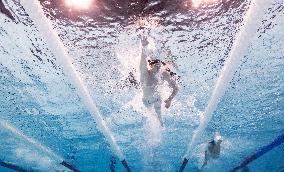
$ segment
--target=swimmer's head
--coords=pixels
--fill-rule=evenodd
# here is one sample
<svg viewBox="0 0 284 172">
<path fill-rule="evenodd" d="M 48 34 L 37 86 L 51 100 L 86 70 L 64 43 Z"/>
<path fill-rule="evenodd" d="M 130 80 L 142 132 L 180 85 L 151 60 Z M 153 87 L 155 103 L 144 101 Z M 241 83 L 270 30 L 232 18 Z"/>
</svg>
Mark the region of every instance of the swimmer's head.
<svg viewBox="0 0 284 172">
<path fill-rule="evenodd" d="M 157 59 L 153 60 L 148 60 L 149 65 L 152 69 L 156 69 L 158 70 L 163 66 L 161 65 L 165 65 L 167 64 L 163 62 L 160 60 Z"/>
<path fill-rule="evenodd" d="M 221 143 L 222 142 L 222 138 L 219 132 L 215 132 L 214 135 L 213 139 L 215 143 Z"/>
<path fill-rule="evenodd" d="M 149 65 L 152 69 L 156 67 L 158 69 L 160 69 L 161 66 L 165 66 L 168 64 L 158 59 L 154 59 L 156 60 L 148 60 Z M 171 69 L 167 67 L 165 70 L 168 72 L 169 72 L 170 76 L 174 77 L 174 76 L 177 74 L 173 72 L 170 70 Z M 178 77 L 179 79 L 179 76 Z"/>
</svg>

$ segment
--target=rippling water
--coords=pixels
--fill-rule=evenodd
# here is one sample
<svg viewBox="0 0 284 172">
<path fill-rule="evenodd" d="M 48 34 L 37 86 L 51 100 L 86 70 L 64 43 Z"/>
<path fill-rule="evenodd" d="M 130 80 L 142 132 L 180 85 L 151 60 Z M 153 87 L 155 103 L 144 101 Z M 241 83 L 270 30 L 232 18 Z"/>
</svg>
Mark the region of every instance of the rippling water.
<svg viewBox="0 0 284 172">
<path fill-rule="evenodd" d="M 80 12 L 68 9 L 62 1 L 53 1 L 41 0 L 46 15 L 51 21 L 66 48 L 76 68 L 126 157 L 130 166 L 133 171 L 176 171 L 191 139 L 193 132 L 199 125 L 199 119 L 205 108 L 218 78 L 241 26 L 251 1 L 224 0 L 209 4 L 201 4 L 197 7 L 193 2 L 177 0 L 151 1 L 144 0 L 134 1 L 97 0 L 90 11 Z M 111 156 L 115 158 L 117 171 L 124 171 L 116 156 L 111 151 L 107 141 L 97 128 L 95 122 L 81 101 L 69 79 L 65 75 L 61 66 L 42 36 L 18 1 L 12 0 L 3 2 L 16 20 L 13 21 L 0 12 L 0 88 L 1 92 L 0 119 L 9 122 L 28 136 L 38 141 L 83 171 L 109 171 Z M 203 136 L 193 154 L 186 170 L 197 171 L 203 158 L 204 143 L 208 141 L 215 130 L 219 131 L 223 137 L 221 158 L 208 164 L 204 171 L 229 171 L 257 148 L 267 144 L 284 131 L 284 76 L 284 38 L 284 12 L 283 1 L 274 0 L 272 5 L 268 7 L 262 22 L 231 82 Z M 180 77 L 180 91 L 169 110 L 162 109 L 166 127 L 161 130 L 150 112 L 146 111 L 141 104 L 141 94 L 138 69 L 139 57 L 139 43 L 138 34 L 147 29 L 152 40 L 153 55 L 165 60 L 171 60 L 166 58 L 166 50 L 171 50 L 176 66 L 174 70 Z M 21 137 L 11 134 L 8 129 L 0 125 L 0 134 L 1 138 L 0 158 L 14 162 L 24 167 L 47 171 L 54 169 L 62 170 L 56 159 L 40 150 Z M 284 146 L 282 145 L 248 166 L 253 171 L 283 171 Z M 168 94 L 168 89 L 164 94 Z"/>
</svg>

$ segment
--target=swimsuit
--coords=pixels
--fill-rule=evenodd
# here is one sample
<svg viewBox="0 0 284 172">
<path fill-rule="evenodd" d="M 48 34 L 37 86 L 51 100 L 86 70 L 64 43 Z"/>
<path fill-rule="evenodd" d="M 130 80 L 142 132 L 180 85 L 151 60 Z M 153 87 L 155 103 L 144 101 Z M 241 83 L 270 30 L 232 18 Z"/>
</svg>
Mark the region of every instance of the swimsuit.
<svg viewBox="0 0 284 172">
<path fill-rule="evenodd" d="M 160 96 L 154 96 L 156 97 L 148 98 L 144 98 L 142 99 L 143 103 L 145 106 L 146 107 L 148 108 L 155 104 L 161 104 L 161 100 Z"/>
<path fill-rule="evenodd" d="M 145 97 L 144 96 L 142 100 L 144 105 L 148 108 L 154 105 L 156 105 L 156 106 L 161 104 L 161 97 L 159 93 L 160 92 L 155 91 L 157 92 L 153 92 L 153 94 L 149 93 L 146 95 L 149 95 Z M 152 90 L 154 88 L 149 88 L 152 86 L 149 86 L 148 89 Z"/>
</svg>

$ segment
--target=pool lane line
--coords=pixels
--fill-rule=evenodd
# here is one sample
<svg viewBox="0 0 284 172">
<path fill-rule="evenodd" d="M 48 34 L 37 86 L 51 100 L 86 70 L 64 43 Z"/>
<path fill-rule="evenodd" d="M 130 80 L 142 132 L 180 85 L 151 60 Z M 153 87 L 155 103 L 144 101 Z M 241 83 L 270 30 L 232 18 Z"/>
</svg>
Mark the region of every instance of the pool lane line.
<svg viewBox="0 0 284 172">
<path fill-rule="evenodd" d="M 45 16 L 41 6 L 40 2 L 36 0 L 20 0 L 21 3 L 25 10 L 36 26 L 40 33 L 46 41 L 47 45 L 54 55 L 59 61 L 63 67 L 64 72 L 71 80 L 72 84 L 74 85 L 79 96 L 98 125 L 98 128 L 103 134 L 109 143 L 114 153 L 116 154 L 123 164 L 127 171 L 129 170 L 129 166 L 127 165 L 126 160 L 111 131 L 107 126 L 98 109 L 94 101 L 90 95 L 84 83 L 71 61 L 72 59 L 68 54 L 66 49 L 55 30 L 54 30 L 52 26 L 52 22 L 47 18 Z"/>
<path fill-rule="evenodd" d="M 235 172 L 241 169 L 246 167 L 248 164 L 265 154 L 270 151 L 284 142 L 284 133 L 279 136 L 273 141 L 269 144 L 258 149 L 260 150 L 257 151 L 251 155 L 245 158 L 242 163 L 238 166 L 232 169 L 231 172 Z"/>
<path fill-rule="evenodd" d="M 199 126 L 194 132 L 190 143 L 189 144 L 186 152 L 182 159 L 184 159 L 181 168 L 180 166 L 180 171 L 183 171 L 188 161 L 191 154 L 199 140 L 200 140 L 203 133 L 212 117 L 213 113 L 216 109 L 219 102 L 223 96 L 233 77 L 235 72 L 240 64 L 242 59 L 245 55 L 250 44 L 251 39 L 253 38 L 258 29 L 258 27 L 261 23 L 263 17 L 270 4 L 272 4 L 272 0 L 253 0 L 251 3 L 248 11 L 244 18 L 244 23 L 241 27 L 239 33 L 237 34 L 228 58 L 226 60 L 218 78 L 211 96 L 204 112 L 204 118 L 200 122 Z"/>
<path fill-rule="evenodd" d="M 183 172 L 188 162 L 188 159 L 185 157 L 183 160 L 182 164 L 179 170 L 179 172 Z"/>
<path fill-rule="evenodd" d="M 26 135 L 18 129 L 10 124 L 6 121 L 0 118 L 0 127 L 1 127 L 9 131 L 18 137 L 21 138 L 26 141 L 32 145 L 33 145 L 38 149 L 48 154 L 48 156 L 55 158 L 55 160 L 59 161 L 61 163 L 58 163 L 64 166 L 63 164 L 68 164 L 68 166 L 66 165 L 65 167 L 75 172 L 79 172 L 79 170 L 73 165 L 72 165 L 66 161 L 61 157 L 55 153 L 49 148 L 43 145 L 39 142 L 33 138 Z M 73 168 L 68 168 L 68 167 L 72 167 Z"/>
<path fill-rule="evenodd" d="M 63 160 L 60 164 L 69 169 L 73 171 L 74 172 L 80 172 L 80 170 L 79 170 L 73 165 Z"/>
<path fill-rule="evenodd" d="M 4 167 L 8 169 L 13 170 L 17 172 L 31 172 L 31 170 L 27 170 L 22 167 L 21 167 L 18 165 L 8 162 L 6 162 L 0 159 L 0 166 Z"/>
<path fill-rule="evenodd" d="M 31 172 L 34 170 L 27 170 L 22 167 L 19 166 L 19 165 L 8 162 L 6 162 L 0 159 L 0 166 L 2 166 L 9 169 L 19 172 Z M 63 160 L 60 164 L 64 166 L 68 169 L 72 170 L 74 172 L 80 172 L 80 170 L 76 169 L 76 167 Z"/>
<path fill-rule="evenodd" d="M 15 135 L 19 138 L 21 138 L 26 141 L 32 145 L 33 145 L 38 149 L 46 153 L 50 156 L 58 160 L 64 160 L 60 156 L 56 154 L 49 148 L 43 145 L 39 142 L 33 138 L 26 135 L 18 129 L 10 124 L 6 121 L 0 118 L 0 126 L 9 131 Z"/>
<path fill-rule="evenodd" d="M 127 172 L 131 172 L 131 170 L 126 160 L 125 159 L 121 161 L 122 165 L 123 165 Z"/>
</svg>

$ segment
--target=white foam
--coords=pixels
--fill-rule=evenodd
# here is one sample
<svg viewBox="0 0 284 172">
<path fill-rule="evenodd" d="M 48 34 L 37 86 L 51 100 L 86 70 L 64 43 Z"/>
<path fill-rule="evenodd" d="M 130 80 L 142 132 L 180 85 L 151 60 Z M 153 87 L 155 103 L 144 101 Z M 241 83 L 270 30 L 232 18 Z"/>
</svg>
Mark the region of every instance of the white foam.
<svg viewBox="0 0 284 172">
<path fill-rule="evenodd" d="M 134 40 L 137 35 L 134 33 L 128 33 L 124 32 L 126 33 L 121 33 L 118 39 L 119 39 L 119 43 L 118 43 L 116 48 L 115 49 L 116 56 L 120 62 L 120 66 L 118 68 L 122 74 L 123 76 L 127 76 L 131 70 L 132 71 L 134 69 L 139 69 L 140 58 L 139 58 L 141 55 L 141 50 L 139 46 L 139 42 L 138 40 Z M 138 72 L 137 72 L 133 75 L 137 78 L 139 78 L 140 77 Z"/>
<path fill-rule="evenodd" d="M 48 171 L 48 170 L 56 168 L 56 166 L 54 162 L 50 157 L 42 155 L 32 150 L 25 148 L 18 148 L 14 150 L 17 158 L 20 159 L 21 159 L 29 163 L 30 164 L 34 164 L 42 170 Z"/>
<path fill-rule="evenodd" d="M 148 114 L 147 117 L 146 122 L 144 126 L 145 131 L 146 135 L 145 137 L 146 137 L 147 144 L 152 147 L 158 146 L 161 143 L 162 139 L 162 132 L 163 128 L 162 128 L 160 123 L 157 117 L 152 114 Z"/>
</svg>

